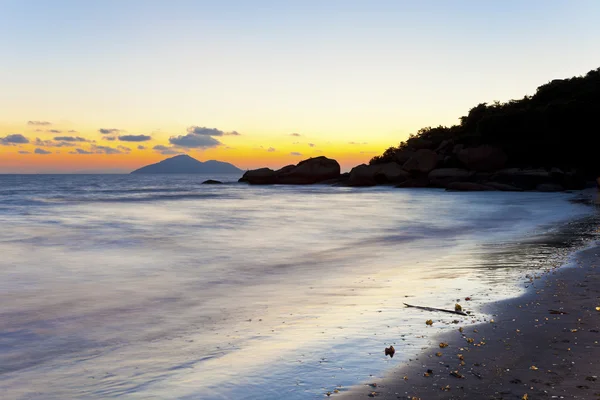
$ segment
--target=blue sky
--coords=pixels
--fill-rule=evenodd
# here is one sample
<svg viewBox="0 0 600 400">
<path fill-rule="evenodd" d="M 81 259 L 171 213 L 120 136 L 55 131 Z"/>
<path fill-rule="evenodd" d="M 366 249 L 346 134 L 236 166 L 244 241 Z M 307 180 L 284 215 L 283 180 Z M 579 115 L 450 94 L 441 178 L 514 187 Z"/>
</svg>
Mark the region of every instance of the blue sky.
<svg viewBox="0 0 600 400">
<path fill-rule="evenodd" d="M 100 126 L 119 128 L 131 133 L 152 135 L 157 144 L 164 144 L 170 135 L 181 134 L 191 125 L 243 133 L 225 147 L 243 149 L 230 155 L 222 147 L 215 155 L 237 160 L 245 155 L 255 164 L 285 163 L 284 155 L 255 153 L 254 148 L 281 148 L 288 157 L 294 144 L 283 141 L 292 132 L 300 132 L 323 149 L 342 148 L 352 162 L 366 159 L 424 126 L 454 123 L 478 102 L 510 99 L 533 93 L 536 87 L 552 79 L 579 75 L 600 66 L 600 2 L 596 1 L 182 1 L 56 1 L 0 0 L 0 137 L 15 133 L 28 134 L 21 127 L 27 120 L 46 120 L 72 128 L 91 138 Z M 351 142 L 367 143 L 361 153 L 346 143 Z"/>
</svg>

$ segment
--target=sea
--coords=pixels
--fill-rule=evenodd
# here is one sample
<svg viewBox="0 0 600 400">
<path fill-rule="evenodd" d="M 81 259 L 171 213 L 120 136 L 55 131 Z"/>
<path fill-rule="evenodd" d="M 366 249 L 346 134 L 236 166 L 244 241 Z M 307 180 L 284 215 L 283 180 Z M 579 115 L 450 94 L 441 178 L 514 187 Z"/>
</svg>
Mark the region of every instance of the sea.
<svg viewBox="0 0 600 400">
<path fill-rule="evenodd" d="M 479 310 L 488 302 L 516 296 L 535 287 L 536 278 L 543 272 L 564 262 L 566 256 L 594 236 L 589 228 L 597 217 L 595 208 L 573 201 L 579 193 L 446 192 L 438 189 L 355 188 L 328 186 L 251 186 L 237 182 L 238 176 L 162 175 L 0 175 L 0 399 L 322 399 L 378 379 L 432 344 L 439 332 L 490 318 Z M 464 316 L 406 308 L 405 303 L 453 310 L 457 303 L 472 314 Z M 383 353 L 392 344 L 397 351 L 393 359 Z M 224 184 L 202 185 L 207 178 L 222 180 Z"/>
</svg>

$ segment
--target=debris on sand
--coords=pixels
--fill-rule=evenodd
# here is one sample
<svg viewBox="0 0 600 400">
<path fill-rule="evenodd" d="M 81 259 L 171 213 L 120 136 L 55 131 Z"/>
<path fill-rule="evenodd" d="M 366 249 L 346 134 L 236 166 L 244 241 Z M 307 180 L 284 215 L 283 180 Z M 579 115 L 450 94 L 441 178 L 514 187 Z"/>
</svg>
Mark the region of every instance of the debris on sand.
<svg viewBox="0 0 600 400">
<path fill-rule="evenodd" d="M 385 348 L 385 356 L 390 356 L 390 358 L 394 358 L 393 357 L 395 353 L 395 349 L 392 345 L 388 348 Z"/>
</svg>

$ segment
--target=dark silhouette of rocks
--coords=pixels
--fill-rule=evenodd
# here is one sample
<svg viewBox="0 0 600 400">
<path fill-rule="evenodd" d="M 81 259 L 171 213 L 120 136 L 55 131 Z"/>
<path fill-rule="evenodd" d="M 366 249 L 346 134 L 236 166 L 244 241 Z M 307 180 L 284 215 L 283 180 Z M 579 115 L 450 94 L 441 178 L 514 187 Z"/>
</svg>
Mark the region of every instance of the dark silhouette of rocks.
<svg viewBox="0 0 600 400">
<path fill-rule="evenodd" d="M 222 184 L 223 182 L 216 180 L 208 179 L 210 180 L 207 180 L 201 183 L 204 184 Z"/>
<path fill-rule="evenodd" d="M 403 164 L 402 169 L 403 169 L 410 173 L 419 174 L 419 173 L 426 174 L 433 170 L 436 166 L 438 162 L 438 155 L 434 151 L 427 149 L 419 149 L 409 158 L 407 162 Z"/>
<path fill-rule="evenodd" d="M 212 160 L 204 162 L 199 161 L 187 155 L 179 155 L 166 159 L 158 163 L 145 166 L 130 173 L 135 174 L 241 174 L 243 171 L 229 163 Z"/>
<path fill-rule="evenodd" d="M 379 184 L 398 184 L 403 182 L 410 178 L 410 174 L 402 169 L 400 165 L 394 162 L 384 164 L 370 165 L 362 164 L 352 169 L 349 175 L 347 184 L 350 186 L 373 186 Z"/>
<path fill-rule="evenodd" d="M 289 165 L 275 171 L 269 168 L 263 168 L 247 171 L 239 181 L 254 184 L 313 184 L 340 178 L 340 166 L 338 161 L 322 156 L 301 161 L 296 165 Z"/>
<path fill-rule="evenodd" d="M 600 135 L 596 135 L 597 117 L 600 113 L 600 67 L 581 77 L 553 81 L 539 87 L 534 95 L 504 103 L 480 104 L 470 110 L 468 115 L 460 118 L 460 124 L 449 127 L 423 128 L 396 147 L 390 147 L 382 155 L 374 157 L 369 163 L 354 167 L 349 174 L 339 175 L 339 163 L 323 156 L 303 161 L 297 165 L 286 166 L 277 171 L 267 168 L 263 168 L 246 172 L 240 181 L 255 184 L 300 184 L 323 183 L 358 187 L 391 184 L 401 188 L 434 187 L 460 191 L 517 191 L 532 190 L 550 192 L 585 188 L 586 182 L 595 180 L 600 174 L 600 167 L 596 153 L 600 145 Z M 600 177 L 597 181 L 600 188 Z"/>
<path fill-rule="evenodd" d="M 442 126 L 423 128 L 396 147 L 390 147 L 383 154 L 372 159 L 369 165 L 382 165 L 394 162 L 410 173 L 410 177 L 401 183 L 399 187 L 421 187 L 426 186 L 452 188 L 456 190 L 483 190 L 482 185 L 495 190 L 525 190 L 554 191 L 584 188 L 587 181 L 592 181 L 600 175 L 600 165 L 597 161 L 596 150 L 600 144 L 600 136 L 592 132 L 597 132 L 597 117 L 600 113 L 600 68 L 588 72 L 585 76 L 554 80 L 539 87 L 534 95 L 506 102 L 482 103 L 471 109 L 467 115 L 460 118 L 460 124 L 449 127 Z M 472 183 L 477 185 L 467 185 L 461 183 Z"/>
</svg>

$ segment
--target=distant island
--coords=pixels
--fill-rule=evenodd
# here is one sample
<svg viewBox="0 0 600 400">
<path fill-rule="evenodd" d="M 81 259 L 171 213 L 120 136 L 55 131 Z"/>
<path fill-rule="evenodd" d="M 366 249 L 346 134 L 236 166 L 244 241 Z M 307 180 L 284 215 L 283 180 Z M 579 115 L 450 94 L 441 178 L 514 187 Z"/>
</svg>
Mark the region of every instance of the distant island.
<svg viewBox="0 0 600 400">
<path fill-rule="evenodd" d="M 199 161 L 188 155 L 177 155 L 154 164 L 148 165 L 131 172 L 131 174 L 242 174 L 243 171 L 230 163 L 213 160 L 209 160 L 204 162 Z"/>
</svg>

